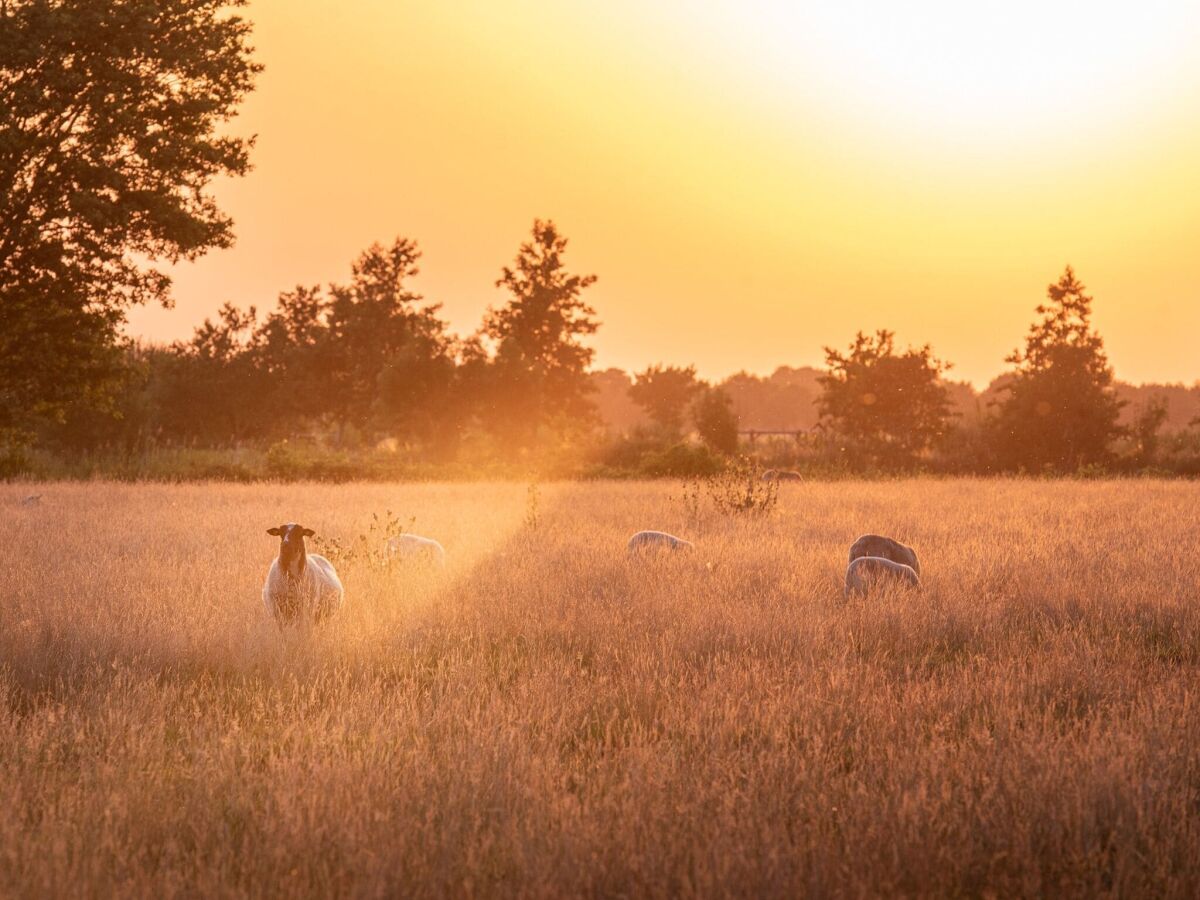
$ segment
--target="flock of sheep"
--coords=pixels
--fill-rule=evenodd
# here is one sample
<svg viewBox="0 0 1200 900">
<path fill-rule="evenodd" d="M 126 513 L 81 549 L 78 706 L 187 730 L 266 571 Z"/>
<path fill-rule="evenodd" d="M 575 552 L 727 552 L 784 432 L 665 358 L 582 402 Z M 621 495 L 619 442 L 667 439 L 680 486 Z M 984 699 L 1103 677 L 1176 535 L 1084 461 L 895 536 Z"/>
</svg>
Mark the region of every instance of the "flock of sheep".
<svg viewBox="0 0 1200 900">
<path fill-rule="evenodd" d="M 267 612 L 280 626 L 300 620 L 320 621 L 334 614 L 344 603 L 344 588 L 332 563 L 322 555 L 307 552 L 304 538 L 313 536 L 313 531 L 294 522 L 268 529 L 268 534 L 281 538 L 279 554 L 270 567 L 263 590 L 263 599 Z M 911 588 L 920 588 L 920 567 L 914 550 L 890 538 L 868 533 L 857 539 L 850 548 L 844 591 L 847 598 L 866 595 L 875 587 L 890 584 Z M 438 541 L 410 534 L 402 534 L 388 539 L 387 548 L 388 557 L 421 557 L 440 566 L 445 567 L 445 550 Z M 635 555 L 656 551 L 680 551 L 694 548 L 692 542 L 661 531 L 639 531 L 627 542 L 627 553 Z"/>
</svg>

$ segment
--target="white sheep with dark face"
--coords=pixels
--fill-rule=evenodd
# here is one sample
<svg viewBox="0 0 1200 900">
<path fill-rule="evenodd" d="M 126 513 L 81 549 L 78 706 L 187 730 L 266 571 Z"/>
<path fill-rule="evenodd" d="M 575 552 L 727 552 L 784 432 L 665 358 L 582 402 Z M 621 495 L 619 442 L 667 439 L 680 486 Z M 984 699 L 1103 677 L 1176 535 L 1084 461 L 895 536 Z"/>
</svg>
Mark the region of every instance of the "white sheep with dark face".
<svg viewBox="0 0 1200 900">
<path fill-rule="evenodd" d="M 267 534 L 281 538 L 279 556 L 272 562 L 263 589 L 263 602 L 268 613 L 281 626 L 299 621 L 318 622 L 333 615 L 344 603 L 344 589 L 332 564 L 322 555 L 306 553 L 304 538 L 313 536 L 313 531 L 294 522 L 268 529 Z"/>
<path fill-rule="evenodd" d="M 881 588 L 887 585 L 896 585 L 911 589 L 920 588 L 920 577 L 912 567 L 882 557 L 865 556 L 856 558 L 850 563 L 845 576 L 845 597 L 866 596 L 872 589 Z"/>
<path fill-rule="evenodd" d="M 442 545 L 436 540 L 412 534 L 400 534 L 389 539 L 387 543 L 387 556 L 391 559 L 421 559 L 435 563 L 439 567 L 444 568 L 446 564 L 446 554 Z"/>
<path fill-rule="evenodd" d="M 875 534 L 866 534 L 858 538 L 852 545 L 849 552 L 849 563 L 861 557 L 878 557 L 910 567 L 916 574 L 920 574 L 920 565 L 914 550 L 890 538 Z"/>
<path fill-rule="evenodd" d="M 766 481 L 774 481 L 778 482 L 787 481 L 803 481 L 803 476 L 797 472 L 788 470 L 768 469 L 761 475 L 761 480 Z"/>
<path fill-rule="evenodd" d="M 694 545 L 689 541 L 661 531 L 646 530 L 638 532 L 631 537 L 627 543 L 627 550 L 630 555 L 648 551 L 661 550 L 675 551 L 692 549 Z"/>
</svg>

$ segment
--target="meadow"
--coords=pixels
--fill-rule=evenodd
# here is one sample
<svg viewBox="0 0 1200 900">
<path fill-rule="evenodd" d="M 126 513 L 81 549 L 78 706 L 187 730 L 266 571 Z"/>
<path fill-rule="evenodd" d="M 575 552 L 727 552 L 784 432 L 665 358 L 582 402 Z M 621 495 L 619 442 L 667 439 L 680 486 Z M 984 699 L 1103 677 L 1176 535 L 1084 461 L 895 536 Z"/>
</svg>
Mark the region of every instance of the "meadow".
<svg viewBox="0 0 1200 900">
<path fill-rule="evenodd" d="M 926 480 L 787 484 L 770 515 L 746 518 L 687 503 L 671 482 L 543 484 L 532 504 L 525 484 L 2 484 L 0 630 L 0 896 L 846 896 L 881 895 L 1194 897 L 1200 894 L 1200 568 L 1196 531 L 1200 483 L 1149 481 Z M 278 545 L 264 530 L 290 520 L 349 543 L 386 510 L 447 546 L 448 568 L 342 562 L 348 604 L 327 628 L 281 633 L 263 614 L 260 584 Z M 864 531 L 889 533 L 917 547 L 925 590 L 842 600 L 846 547 Z M 663 528 L 696 540 L 696 552 L 630 561 L 623 543 L 638 528 Z"/>
</svg>

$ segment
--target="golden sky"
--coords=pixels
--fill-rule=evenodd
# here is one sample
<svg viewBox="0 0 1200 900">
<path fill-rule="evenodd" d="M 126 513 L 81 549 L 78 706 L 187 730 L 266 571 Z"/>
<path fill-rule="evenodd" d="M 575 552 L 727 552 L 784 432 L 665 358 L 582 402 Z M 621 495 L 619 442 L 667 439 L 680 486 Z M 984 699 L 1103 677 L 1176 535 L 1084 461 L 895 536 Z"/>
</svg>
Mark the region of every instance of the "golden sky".
<svg viewBox="0 0 1200 900">
<path fill-rule="evenodd" d="M 1021 341 L 1047 284 L 1070 262 L 1096 298 L 1095 318 L 1120 377 L 1135 381 L 1197 381 L 1200 366 L 1200 3 L 1151 0 L 1124 3 L 1009 0 L 1005 2 L 698 0 L 579 0 L 253 0 L 248 9 L 264 74 L 233 130 L 259 134 L 251 176 L 219 184 L 216 195 L 237 223 L 238 245 L 175 270 L 177 307 L 133 311 L 130 332 L 156 339 L 182 338 L 225 301 L 268 309 L 281 289 L 346 279 L 351 259 L 373 241 L 411 235 L 425 251 L 415 288 L 442 304 L 454 331 L 472 332 L 487 305 L 503 301 L 493 283 L 536 217 L 553 218 L 571 241 L 570 266 L 601 276 L 588 295 L 604 325 L 594 340 L 598 365 L 696 364 L 705 377 L 822 362 L 822 345 L 847 345 L 857 329 L 891 328 L 902 343 L 931 343 L 959 377 L 986 384 Z"/>
</svg>

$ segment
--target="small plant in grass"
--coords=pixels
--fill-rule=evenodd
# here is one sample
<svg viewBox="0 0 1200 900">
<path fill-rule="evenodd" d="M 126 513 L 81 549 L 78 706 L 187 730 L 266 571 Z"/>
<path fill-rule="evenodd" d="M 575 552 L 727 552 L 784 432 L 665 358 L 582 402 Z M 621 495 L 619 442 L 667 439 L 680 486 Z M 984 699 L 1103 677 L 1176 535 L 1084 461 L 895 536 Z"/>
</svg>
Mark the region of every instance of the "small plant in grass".
<svg viewBox="0 0 1200 900">
<path fill-rule="evenodd" d="M 540 521 L 540 488 L 536 481 L 530 483 L 527 490 L 524 524 L 529 530 L 536 530 Z"/>
<path fill-rule="evenodd" d="M 706 479 L 706 487 L 710 498 L 717 511 L 725 515 L 766 515 L 774 509 L 778 500 L 779 483 L 773 480 L 763 481 L 761 467 L 757 461 L 746 457 L 739 457 L 722 472 Z"/>
<path fill-rule="evenodd" d="M 730 516 L 759 516 L 768 514 L 774 509 L 778 501 L 779 483 L 773 480 L 764 481 L 762 477 L 763 471 L 758 461 L 745 457 L 740 457 L 730 463 L 722 472 L 700 479 L 685 481 L 682 488 L 682 499 L 688 516 L 693 520 L 698 519 L 702 495 L 706 496 L 718 514 Z"/>
<path fill-rule="evenodd" d="M 681 482 L 679 499 L 683 504 L 687 521 L 694 524 L 699 519 L 703 493 L 703 479 L 695 477 L 686 479 Z"/>
<path fill-rule="evenodd" d="M 377 569 L 387 568 L 393 562 L 387 551 L 387 539 L 411 530 L 416 520 L 411 516 L 406 523 L 389 509 L 382 515 L 373 512 L 366 531 L 344 541 L 338 537 L 313 536 L 313 548 L 336 565 L 356 563 Z"/>
</svg>

